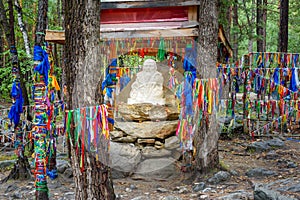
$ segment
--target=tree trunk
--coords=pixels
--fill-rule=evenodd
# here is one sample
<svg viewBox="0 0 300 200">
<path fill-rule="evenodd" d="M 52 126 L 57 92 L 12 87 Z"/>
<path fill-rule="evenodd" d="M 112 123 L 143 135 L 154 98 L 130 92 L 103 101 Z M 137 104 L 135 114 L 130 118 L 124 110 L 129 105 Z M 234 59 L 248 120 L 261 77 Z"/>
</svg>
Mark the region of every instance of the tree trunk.
<svg viewBox="0 0 300 200">
<path fill-rule="evenodd" d="M 26 52 L 26 53 L 30 58 L 31 56 L 30 49 L 30 45 L 29 41 L 28 34 L 27 30 L 23 22 L 23 20 L 22 7 L 20 5 L 18 0 L 15 0 L 15 7 L 18 14 L 17 13 L 18 19 L 18 23 L 23 36 L 24 44 Z"/>
<path fill-rule="evenodd" d="M 5 62 L 4 61 L 4 55 L 2 58 L 2 54 L 4 51 L 4 41 L 2 28 L 0 28 L 0 56 L 1 54 L 0 59 L 0 68 L 5 67 L 3 66 Z"/>
<path fill-rule="evenodd" d="M 256 7 L 257 14 L 256 15 L 256 25 L 257 41 L 257 52 L 264 52 L 263 41 L 263 9 L 263 5 L 262 0 L 257 0 Z"/>
<path fill-rule="evenodd" d="M 216 73 L 215 64 L 217 61 L 217 52 L 218 30 L 217 0 L 201 0 L 199 8 L 199 22 L 200 26 L 199 30 L 198 49 L 198 65 L 197 69 L 203 76 L 203 78 L 216 78 Z M 219 135 L 217 130 L 216 121 L 216 117 L 213 113 L 209 118 L 209 125 L 206 127 L 204 124 L 195 135 L 194 141 L 194 145 L 196 149 L 195 161 L 196 163 L 196 170 L 202 172 L 206 172 L 211 169 L 218 167 L 219 163 L 218 150 L 218 141 Z"/>
<path fill-rule="evenodd" d="M 230 39 L 230 35 L 231 21 L 231 15 L 232 9 L 231 2 L 226 0 L 218 0 L 217 4 L 218 12 L 218 18 L 220 25 L 221 23 L 224 29 L 225 35 L 227 39 Z"/>
<path fill-rule="evenodd" d="M 239 1 L 235 0 L 233 10 L 233 24 L 234 28 L 233 39 L 233 60 L 234 62 L 238 60 L 238 30 L 237 32 L 238 26 L 238 2 Z"/>
<path fill-rule="evenodd" d="M 280 20 L 279 35 L 278 48 L 278 52 L 287 52 L 288 48 L 288 20 L 289 4 L 289 0 L 280 0 Z"/>
<path fill-rule="evenodd" d="M 263 28 L 262 26 L 263 30 L 262 29 L 263 36 L 262 34 L 263 40 L 263 49 L 265 53 L 267 51 L 266 47 L 267 49 L 266 44 L 266 35 L 267 19 L 267 10 L 268 2 L 267 0 L 263 0 L 263 7 L 262 14 L 263 20 L 262 18 L 263 22 Z"/>
<path fill-rule="evenodd" d="M 65 41 L 66 75 L 67 86 L 69 94 L 68 97 L 68 109 L 71 110 L 88 106 L 96 105 L 97 101 L 95 97 L 96 93 L 96 87 L 99 80 L 100 72 L 100 48 L 99 44 L 100 38 L 100 1 L 92 0 L 84 0 L 77 4 L 67 0 L 64 1 L 65 11 L 65 33 L 66 37 Z M 114 200 L 115 196 L 112 185 L 112 181 L 109 167 L 95 158 L 92 153 L 84 149 L 80 156 L 76 151 L 74 140 L 74 129 L 71 129 L 70 140 L 71 161 L 76 189 L 75 198 L 83 200 L 87 199 Z M 84 157 L 83 167 L 80 170 L 79 166 L 81 157 Z M 101 148 L 107 162 L 108 156 L 105 148 Z"/>
<path fill-rule="evenodd" d="M 9 179 L 27 179 L 31 177 L 30 168 L 27 157 L 24 154 L 23 134 L 21 130 L 21 126 L 18 120 L 13 120 L 16 119 L 16 115 L 20 120 L 20 115 L 22 112 L 23 101 L 22 96 L 22 92 L 23 88 L 20 88 L 20 68 L 18 58 L 18 54 L 17 49 L 15 46 L 15 38 L 14 23 L 13 4 L 12 0 L 8 0 L 9 12 L 9 21 L 5 14 L 4 3 L 0 1 L 1 20 L 1 24 L 4 28 L 8 43 L 10 47 L 11 60 L 12 64 L 13 88 L 11 94 L 12 99 L 13 103 L 11 110 L 9 114 L 9 117 L 14 124 L 15 138 L 15 146 L 18 159 L 9 175 L 2 182 L 6 181 Z M 23 93 L 27 94 L 26 92 Z"/>
<path fill-rule="evenodd" d="M 256 20 L 256 24 L 257 40 L 257 52 L 265 52 L 266 50 L 266 26 L 267 20 L 266 22 L 267 16 L 267 0 L 257 0 L 257 4 L 256 7 L 257 11 Z"/>
<path fill-rule="evenodd" d="M 34 76 L 34 103 L 36 108 L 34 115 L 35 115 L 33 123 L 34 127 L 33 128 L 34 132 L 33 133 L 35 141 L 35 167 L 35 176 L 36 198 L 38 200 L 48 200 L 48 189 L 47 185 L 46 172 L 45 168 L 47 163 L 45 162 L 47 154 L 46 151 L 46 139 L 49 134 L 48 120 L 47 109 L 48 111 L 47 101 L 40 101 L 39 98 L 46 99 L 48 92 L 47 94 L 48 87 L 47 89 L 48 82 L 47 84 L 48 71 L 42 70 L 37 71 L 39 64 L 43 64 L 43 68 L 50 68 L 49 64 L 45 62 L 48 58 L 45 51 L 42 48 L 44 41 L 47 18 L 48 4 L 48 0 L 38 0 L 38 10 L 36 30 L 35 38 L 34 57 L 34 67 L 35 71 Z"/>
</svg>

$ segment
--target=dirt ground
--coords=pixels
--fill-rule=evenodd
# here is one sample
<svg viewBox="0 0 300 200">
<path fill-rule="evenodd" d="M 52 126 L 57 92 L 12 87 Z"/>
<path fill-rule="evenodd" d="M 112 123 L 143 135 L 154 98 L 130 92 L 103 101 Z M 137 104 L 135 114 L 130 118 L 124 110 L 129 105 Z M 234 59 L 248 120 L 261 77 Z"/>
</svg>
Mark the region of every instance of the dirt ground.
<svg viewBox="0 0 300 200">
<path fill-rule="evenodd" d="M 268 152 L 250 152 L 246 151 L 247 145 L 251 143 L 251 139 L 219 140 L 219 153 L 220 163 L 223 169 L 231 173 L 230 179 L 224 182 L 217 184 L 211 184 L 207 183 L 208 178 L 212 177 L 218 170 L 212 170 L 209 174 L 203 175 L 193 176 L 189 173 L 183 173 L 175 179 L 166 181 L 155 181 L 133 180 L 131 178 L 119 179 L 114 180 L 115 193 L 119 199 L 130 200 L 144 200 L 148 199 L 155 200 L 163 200 L 180 198 L 183 200 L 206 199 L 216 199 L 218 197 L 238 191 L 244 191 L 250 194 L 247 199 L 253 199 L 253 185 L 256 183 L 269 183 L 290 178 L 300 181 L 300 144 L 299 139 L 285 140 L 285 147 L 273 150 L 278 157 L 275 159 L 267 159 Z M 0 199 L 29 199 L 34 199 L 34 189 L 33 180 L 25 182 L 15 181 L 13 180 L 0 185 Z M 74 199 L 74 184 L 72 178 L 66 178 L 60 175 L 59 178 L 53 181 L 49 181 L 50 199 Z M 262 167 L 277 172 L 276 176 L 252 178 L 246 177 L 245 172 L 256 167 Z M 203 182 L 206 184 L 205 189 L 197 192 L 192 190 L 194 182 Z M 290 160 L 298 166 L 290 169 L 285 165 Z M 16 195 L 12 196 L 15 191 L 23 191 L 25 194 L 20 198 Z M 0 179 L 4 178 L 8 173 L 8 171 L 0 171 Z M 300 199 L 300 193 L 293 194 L 296 199 Z M 173 198 L 165 198 L 168 196 L 176 196 Z M 14 189 L 8 190 L 10 188 Z"/>
<path fill-rule="evenodd" d="M 266 159 L 267 152 L 258 153 L 252 152 L 250 153 L 246 151 L 246 146 L 252 141 L 241 139 L 235 139 L 233 140 L 219 140 L 219 153 L 220 163 L 223 169 L 231 172 L 234 171 L 236 175 L 231 176 L 230 180 L 216 185 L 206 185 L 207 191 L 193 192 L 192 187 L 194 182 L 205 182 L 217 171 L 211 171 L 209 174 L 196 177 L 192 177 L 187 173 L 183 173 L 182 176 L 174 180 L 158 182 L 147 182 L 131 180 L 130 178 L 114 181 L 116 193 L 122 196 L 122 199 L 131 199 L 138 196 L 147 196 L 150 200 L 163 199 L 163 196 L 174 196 L 179 197 L 184 200 L 197 199 L 215 199 L 218 197 L 238 191 L 242 190 L 251 193 L 249 199 L 253 199 L 253 185 L 256 183 L 270 183 L 276 181 L 290 178 L 294 178 L 296 180 L 300 180 L 300 140 L 285 140 L 285 147 L 280 149 L 274 149 L 279 158 L 275 159 Z M 278 176 L 273 176 L 254 178 L 248 178 L 245 174 L 248 170 L 260 167 L 277 172 Z M 285 161 L 292 161 L 299 166 L 295 168 L 286 168 Z M 137 189 L 129 190 L 130 185 L 135 185 Z M 167 192 L 158 191 L 158 188 L 165 188 Z M 186 192 L 180 193 L 179 190 L 186 187 Z M 300 199 L 300 195 L 296 199 Z M 194 180 L 193 183 L 189 180 Z"/>
</svg>

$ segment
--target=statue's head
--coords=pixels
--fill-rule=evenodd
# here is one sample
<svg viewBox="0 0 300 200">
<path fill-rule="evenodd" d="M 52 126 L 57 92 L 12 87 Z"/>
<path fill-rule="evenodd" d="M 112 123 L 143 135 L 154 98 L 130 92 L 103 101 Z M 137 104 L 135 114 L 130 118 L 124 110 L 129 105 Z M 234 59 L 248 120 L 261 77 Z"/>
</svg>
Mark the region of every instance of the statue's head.
<svg viewBox="0 0 300 200">
<path fill-rule="evenodd" d="M 152 59 L 149 59 L 145 60 L 145 61 L 143 65 L 143 71 L 151 72 L 153 71 L 157 71 L 157 67 L 156 62 Z"/>
</svg>

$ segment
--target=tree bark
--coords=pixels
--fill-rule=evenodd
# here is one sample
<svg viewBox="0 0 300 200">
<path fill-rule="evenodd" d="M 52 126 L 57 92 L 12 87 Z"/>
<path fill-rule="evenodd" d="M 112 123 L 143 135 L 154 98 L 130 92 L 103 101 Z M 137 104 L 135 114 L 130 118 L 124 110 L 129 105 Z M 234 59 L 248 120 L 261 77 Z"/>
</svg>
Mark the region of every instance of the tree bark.
<svg viewBox="0 0 300 200">
<path fill-rule="evenodd" d="M 257 0 L 257 4 L 256 7 L 257 11 L 256 20 L 256 24 L 257 40 L 257 52 L 265 52 L 266 50 L 266 26 L 267 20 L 266 22 L 267 16 L 267 0 Z"/>
<path fill-rule="evenodd" d="M 256 15 L 256 25 L 257 41 L 257 52 L 264 52 L 263 39 L 263 9 L 263 5 L 262 0 L 257 0 L 256 7 L 257 14 Z"/>
<path fill-rule="evenodd" d="M 280 0 L 280 20 L 279 35 L 278 48 L 278 52 L 287 52 L 288 48 L 288 20 L 289 4 L 289 0 Z"/>
<path fill-rule="evenodd" d="M 4 51 L 4 41 L 2 28 L 0 26 L 0 56 L 1 54 L 0 59 L 0 68 L 4 67 L 4 62 L 5 64 L 4 59 L 4 55 L 2 58 L 2 54 Z"/>
<path fill-rule="evenodd" d="M 36 200 L 49 200 L 48 191 L 46 175 L 46 162 L 45 162 L 47 154 L 46 153 L 47 146 L 46 145 L 46 139 L 49 134 L 46 124 L 48 124 L 48 116 L 46 112 L 48 108 L 46 101 L 39 101 L 35 99 L 38 96 L 42 96 L 43 99 L 46 99 L 48 89 L 45 80 L 45 74 L 43 69 L 43 73 L 37 72 L 34 73 L 34 99 L 35 107 L 40 108 L 33 114 L 35 115 L 33 123 L 34 124 L 33 133 L 35 141 L 35 166 L 36 164 L 35 174 Z M 42 48 L 44 44 L 46 26 L 47 18 L 48 4 L 48 0 L 38 0 L 38 11 L 36 28 L 35 37 L 34 60 L 34 70 L 38 64 L 48 58 L 45 57 Z M 46 119 L 40 116 L 47 116 Z"/>
<path fill-rule="evenodd" d="M 20 79 L 20 68 L 18 58 L 18 54 L 17 49 L 15 46 L 15 40 L 14 21 L 13 4 L 12 0 L 9 0 L 8 3 L 9 18 L 6 17 L 4 5 L 2 0 L 0 2 L 0 21 L 5 33 L 8 43 L 10 47 L 10 51 L 12 66 L 12 71 L 13 81 L 16 86 L 17 90 L 22 90 L 26 96 L 27 92 L 20 88 L 20 80 L 22 86 L 22 79 Z M 2 182 L 4 182 L 10 179 L 27 179 L 31 177 L 30 168 L 27 157 L 24 155 L 24 151 L 23 136 L 20 123 L 14 121 L 15 141 L 16 150 L 18 159 L 10 173 Z M 23 105 L 21 101 L 21 93 L 17 91 L 17 94 L 12 95 L 13 106 L 19 108 Z M 20 109 L 15 115 L 20 115 Z"/>
<path fill-rule="evenodd" d="M 238 2 L 239 1 L 235 0 L 233 8 L 233 25 L 235 28 L 234 27 L 233 40 L 233 61 L 237 61 L 238 59 L 238 32 L 236 31 L 238 27 Z"/>
<path fill-rule="evenodd" d="M 88 106 L 96 105 L 97 101 L 95 97 L 96 93 L 96 87 L 99 80 L 100 72 L 100 48 L 99 44 L 100 38 L 100 1 L 94 0 L 84 0 L 80 3 L 74 4 L 72 1 L 64 0 L 65 14 L 65 34 L 66 38 L 65 43 L 66 73 L 67 89 L 69 93 L 68 98 L 68 109 L 71 110 Z M 70 140 L 71 161 L 76 189 L 75 198 L 83 200 L 87 199 L 114 200 L 115 196 L 112 185 L 112 181 L 109 167 L 103 163 L 103 160 L 99 161 L 90 152 L 85 149 L 83 153 L 84 159 L 84 163 L 83 168 L 79 169 L 80 155 L 76 153 L 76 149 L 74 143 L 74 129 L 71 129 Z M 108 152 L 103 152 L 106 162 L 108 159 Z M 105 151 L 105 147 L 101 149 Z"/>
<path fill-rule="evenodd" d="M 18 19 L 18 23 L 23 36 L 24 44 L 26 52 L 26 54 L 30 57 L 31 57 L 30 48 L 30 44 L 28 36 L 28 33 L 25 25 L 23 21 L 23 17 L 22 8 L 20 5 L 18 0 L 15 0 L 15 8 L 18 14 L 17 13 Z"/>
<path fill-rule="evenodd" d="M 197 69 L 204 78 L 216 78 L 216 73 L 215 64 L 217 61 L 217 53 L 218 31 L 218 23 L 217 4 L 217 0 L 201 0 L 199 8 L 199 22 L 200 26 L 199 30 L 198 49 L 198 65 Z M 209 170 L 219 166 L 218 147 L 218 141 L 219 135 L 217 130 L 216 121 L 216 117 L 213 113 L 209 118 L 209 126 L 203 125 L 195 135 L 194 141 L 194 145 L 196 149 L 195 161 L 196 165 L 196 170 L 202 172 L 206 172 Z M 205 122 L 202 124 L 206 124 Z"/>
<path fill-rule="evenodd" d="M 267 19 L 267 8 L 268 2 L 267 0 L 263 0 L 263 8 L 262 12 L 263 22 L 263 31 L 262 29 L 263 36 L 262 34 L 263 38 L 263 49 L 265 53 L 267 51 L 266 40 L 266 35 Z"/>
</svg>

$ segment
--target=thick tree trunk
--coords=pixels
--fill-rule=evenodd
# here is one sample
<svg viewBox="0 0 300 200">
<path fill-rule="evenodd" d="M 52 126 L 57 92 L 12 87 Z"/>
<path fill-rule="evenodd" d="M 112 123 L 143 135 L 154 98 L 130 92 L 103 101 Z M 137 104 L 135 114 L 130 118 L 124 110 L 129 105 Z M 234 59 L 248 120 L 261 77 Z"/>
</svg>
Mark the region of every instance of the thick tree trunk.
<svg viewBox="0 0 300 200">
<path fill-rule="evenodd" d="M 39 109 L 33 114 L 35 115 L 33 123 L 34 125 L 33 131 L 35 142 L 35 163 L 36 167 L 35 172 L 36 200 L 49 200 L 48 191 L 46 175 L 46 162 L 45 162 L 47 154 L 46 153 L 47 148 L 46 143 L 46 139 L 49 133 L 47 128 L 48 120 L 48 116 L 46 113 L 48 107 L 46 101 L 40 101 L 36 98 L 39 96 L 46 100 L 47 92 L 47 85 L 46 81 L 45 76 L 48 76 L 48 72 L 42 71 L 38 72 L 36 71 L 34 75 L 34 91 L 35 107 Z M 35 37 L 34 60 L 34 69 L 42 62 L 46 59 L 44 50 L 41 48 L 44 44 L 44 40 L 46 27 L 48 6 L 48 0 L 39 0 L 38 5 L 38 10 L 36 30 Z M 46 118 L 40 116 L 47 116 Z"/>
<path fill-rule="evenodd" d="M 289 4 L 289 0 L 280 0 L 280 20 L 279 35 L 278 48 L 278 52 L 287 52 L 288 48 L 288 20 Z"/>
<path fill-rule="evenodd" d="M 257 40 L 257 52 L 265 52 L 266 50 L 266 29 L 267 9 L 266 11 L 267 5 L 267 0 L 257 0 L 257 5 L 256 10 L 257 8 L 256 23 L 256 32 L 258 37 Z"/>
<path fill-rule="evenodd" d="M 99 52 L 100 30 L 100 1 L 92 0 L 85 0 L 77 4 L 66 0 L 64 1 L 65 11 L 65 27 L 66 43 L 65 48 L 66 66 L 66 79 L 69 93 L 68 98 L 68 110 L 89 106 L 96 105 L 97 101 L 95 97 L 96 93 L 96 88 L 100 75 L 100 56 Z M 81 154 L 84 158 L 84 163 L 81 169 L 79 168 L 80 160 L 80 155 L 76 151 L 74 143 L 74 129 L 70 136 L 70 143 L 71 159 L 76 189 L 75 198 L 83 200 L 88 199 L 111 200 L 116 199 L 112 185 L 112 181 L 109 167 L 102 163 L 105 160 L 97 161 L 94 155 L 85 149 Z M 105 148 L 100 148 L 103 152 L 106 161 L 109 159 Z"/>
<path fill-rule="evenodd" d="M 263 28 L 262 26 L 263 30 L 262 29 L 263 36 L 262 34 L 263 38 L 263 49 L 265 53 L 267 51 L 266 47 L 267 49 L 266 44 L 266 35 L 267 19 L 267 8 L 268 2 L 267 0 L 263 0 L 263 6 L 264 4 L 263 8 L 262 13 L 263 20 L 262 18 L 263 22 Z"/>
<path fill-rule="evenodd" d="M 217 61 L 217 52 L 218 30 L 217 0 L 201 0 L 199 8 L 199 22 L 200 26 L 199 30 L 198 49 L 198 65 L 197 69 L 204 78 L 216 78 L 216 73 L 215 64 Z M 202 172 L 206 172 L 210 169 L 217 168 L 219 164 L 218 149 L 218 141 L 219 135 L 217 130 L 216 115 L 212 114 L 209 118 L 209 124 L 207 128 L 204 124 L 195 135 L 194 141 L 194 145 L 196 149 L 195 161 L 196 163 L 196 170 Z"/>
<path fill-rule="evenodd" d="M 14 120 L 16 114 L 20 116 L 22 111 L 22 107 L 23 103 L 21 99 L 22 99 L 22 94 L 19 90 L 24 90 L 19 88 L 20 86 L 20 81 L 22 82 L 22 79 L 20 80 L 20 68 L 18 58 L 18 53 L 15 44 L 14 18 L 13 9 L 13 4 L 12 0 L 8 0 L 9 12 L 9 21 L 5 14 L 4 5 L 2 1 L 0 1 L 1 20 L 1 24 L 4 28 L 8 43 L 10 47 L 11 60 L 12 64 L 12 73 L 14 85 L 16 86 L 14 92 L 11 94 L 13 103 L 12 110 L 14 110 L 13 107 L 16 108 L 14 112 L 10 112 L 9 117 Z M 15 138 L 15 145 L 18 159 L 9 175 L 2 182 L 6 181 L 9 179 L 27 179 L 31 176 L 29 163 L 27 158 L 24 154 L 23 134 L 21 131 L 21 126 L 18 121 L 12 120 L 14 122 Z"/>
<path fill-rule="evenodd" d="M 264 43 L 263 38 L 263 5 L 262 0 L 257 0 L 256 7 L 257 14 L 256 15 L 256 26 L 257 40 L 257 52 L 264 52 L 264 48 L 263 43 Z"/>
</svg>

